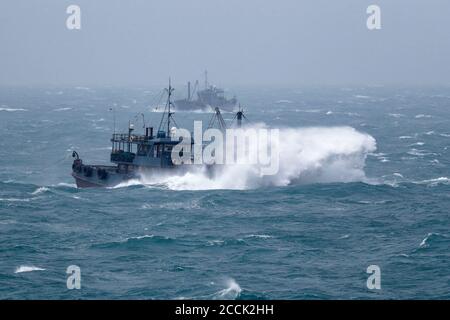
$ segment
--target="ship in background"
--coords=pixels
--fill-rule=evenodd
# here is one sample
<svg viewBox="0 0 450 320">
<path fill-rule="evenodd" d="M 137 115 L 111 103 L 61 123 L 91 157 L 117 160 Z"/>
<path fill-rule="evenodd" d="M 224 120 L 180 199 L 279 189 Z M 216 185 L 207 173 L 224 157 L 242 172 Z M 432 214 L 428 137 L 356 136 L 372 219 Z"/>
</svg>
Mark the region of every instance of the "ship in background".
<svg viewBox="0 0 450 320">
<path fill-rule="evenodd" d="M 193 90 L 191 90 L 191 82 L 188 82 L 187 88 L 188 86 L 187 98 L 174 101 L 174 107 L 178 110 L 183 111 L 206 110 L 214 110 L 219 107 L 222 111 L 231 112 L 235 111 L 238 105 L 236 97 L 229 99 L 225 96 L 224 90 L 209 84 L 207 71 L 205 71 L 205 81 L 203 90 L 198 90 L 199 84 L 198 79 L 195 83 Z"/>
</svg>

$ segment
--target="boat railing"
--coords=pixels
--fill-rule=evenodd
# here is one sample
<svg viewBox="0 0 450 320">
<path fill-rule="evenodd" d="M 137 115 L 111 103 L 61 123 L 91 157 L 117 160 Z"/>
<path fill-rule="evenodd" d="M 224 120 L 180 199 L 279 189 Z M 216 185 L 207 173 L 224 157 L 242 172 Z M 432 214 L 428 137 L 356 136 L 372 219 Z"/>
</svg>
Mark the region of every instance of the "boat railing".
<svg viewBox="0 0 450 320">
<path fill-rule="evenodd" d="M 131 143 L 145 142 L 152 138 L 146 135 L 138 135 L 134 134 L 128 135 L 130 134 L 116 133 L 118 134 L 113 134 L 112 137 L 111 141 L 114 142 L 133 142 Z"/>
</svg>

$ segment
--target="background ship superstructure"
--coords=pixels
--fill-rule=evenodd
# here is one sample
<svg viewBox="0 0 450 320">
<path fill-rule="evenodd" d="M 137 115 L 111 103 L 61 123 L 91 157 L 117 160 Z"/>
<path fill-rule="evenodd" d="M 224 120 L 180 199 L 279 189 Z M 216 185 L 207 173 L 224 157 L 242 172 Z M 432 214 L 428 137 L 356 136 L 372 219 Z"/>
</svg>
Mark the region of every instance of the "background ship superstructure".
<svg viewBox="0 0 450 320">
<path fill-rule="evenodd" d="M 212 111 L 216 108 L 226 111 L 235 111 L 238 103 L 236 96 L 230 99 L 226 98 L 224 89 L 219 88 L 209 83 L 208 78 L 207 71 L 205 71 L 205 80 L 203 89 L 199 88 L 199 82 L 195 80 L 195 85 L 191 89 L 191 82 L 188 82 L 187 87 L 187 98 L 174 101 L 175 107 L 180 110 L 189 110 L 193 111 L 198 110 L 210 110 Z"/>
</svg>

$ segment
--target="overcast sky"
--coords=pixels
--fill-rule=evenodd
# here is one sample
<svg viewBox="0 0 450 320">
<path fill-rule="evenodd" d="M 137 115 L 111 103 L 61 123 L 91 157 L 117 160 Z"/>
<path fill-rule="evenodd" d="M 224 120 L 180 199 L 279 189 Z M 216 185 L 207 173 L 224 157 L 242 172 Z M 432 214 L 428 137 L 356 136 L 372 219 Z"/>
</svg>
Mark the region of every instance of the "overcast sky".
<svg viewBox="0 0 450 320">
<path fill-rule="evenodd" d="M 421 85 L 450 84 L 450 0 L 197 0 L 0 0 L 0 84 L 7 85 L 140 85 L 165 83 L 169 75 L 178 83 L 201 77 L 203 70 L 207 68 L 214 81 L 223 84 L 278 85 L 417 84 Z M 378 4 L 382 11 L 382 30 L 369 31 L 366 26 L 366 10 L 369 4 Z M 81 30 L 67 30 L 66 25 L 66 9 L 71 3 L 81 6 Z"/>
</svg>

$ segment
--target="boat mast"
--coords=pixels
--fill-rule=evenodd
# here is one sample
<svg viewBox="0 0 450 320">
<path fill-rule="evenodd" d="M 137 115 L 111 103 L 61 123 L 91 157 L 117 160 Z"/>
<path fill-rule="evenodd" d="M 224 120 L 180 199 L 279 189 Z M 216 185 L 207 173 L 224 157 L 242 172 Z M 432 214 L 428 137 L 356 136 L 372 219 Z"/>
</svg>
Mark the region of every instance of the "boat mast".
<svg viewBox="0 0 450 320">
<path fill-rule="evenodd" d="M 167 110 L 167 136 L 169 136 L 170 132 L 170 126 L 171 118 L 173 114 L 173 112 L 171 112 L 171 107 L 172 103 L 171 98 L 172 93 L 174 90 L 171 85 L 171 80 L 169 77 L 169 87 L 164 90 L 167 91 L 168 95 L 167 102 L 165 106 L 164 110 L 158 129 L 158 134 L 160 131 L 164 132 L 165 120 L 165 116 Z"/>
<path fill-rule="evenodd" d="M 208 73 L 206 69 L 205 71 L 205 89 L 209 88 L 208 87 Z"/>
<path fill-rule="evenodd" d="M 192 100 L 191 99 L 191 83 L 192 82 L 188 81 L 188 101 Z"/>
<path fill-rule="evenodd" d="M 232 121 L 234 121 L 234 119 L 236 119 L 237 125 L 238 128 L 242 127 L 242 120 L 245 119 L 248 121 L 248 120 L 244 114 L 244 110 L 239 103 L 239 108 L 237 113 L 235 115 Z"/>
<path fill-rule="evenodd" d="M 214 113 L 211 118 L 208 127 L 208 129 L 213 128 L 213 127 L 217 120 L 217 122 L 220 130 L 224 132 L 227 128 L 226 124 L 222 116 L 219 108 L 217 106 L 214 111 Z"/>
<path fill-rule="evenodd" d="M 169 77 L 168 99 L 168 112 L 167 129 L 167 136 L 171 135 L 170 134 L 170 120 L 172 115 L 171 110 L 171 103 L 172 105 L 171 99 L 171 95 L 174 89 L 171 86 L 171 80 Z"/>
</svg>

